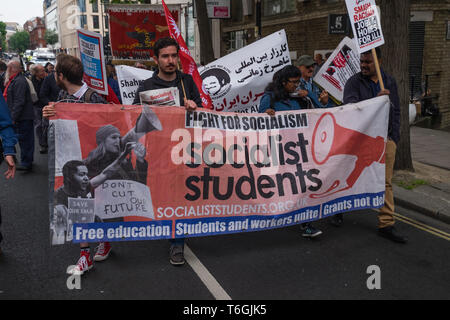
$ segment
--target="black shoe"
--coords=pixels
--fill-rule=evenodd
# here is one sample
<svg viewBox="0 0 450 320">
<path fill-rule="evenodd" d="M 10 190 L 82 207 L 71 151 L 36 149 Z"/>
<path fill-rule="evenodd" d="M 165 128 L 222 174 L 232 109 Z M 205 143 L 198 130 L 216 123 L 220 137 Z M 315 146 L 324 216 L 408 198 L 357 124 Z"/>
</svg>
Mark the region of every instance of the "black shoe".
<svg viewBox="0 0 450 320">
<path fill-rule="evenodd" d="M 17 167 L 16 165 L 16 170 L 18 171 L 31 172 L 32 170 L 32 166 L 30 165 L 31 166 L 26 166 L 18 165 Z"/>
<path fill-rule="evenodd" d="M 322 231 L 318 229 L 317 229 L 310 223 L 306 223 L 301 225 L 302 236 L 306 238 L 314 238 L 322 234 Z"/>
<path fill-rule="evenodd" d="M 48 152 L 48 148 L 46 147 L 41 147 L 39 152 L 41 153 L 39 154 L 47 154 Z"/>
<path fill-rule="evenodd" d="M 337 227 L 341 227 L 343 223 L 343 214 L 341 213 L 339 214 L 337 214 L 331 217 L 330 223 L 334 226 Z"/>
<path fill-rule="evenodd" d="M 378 233 L 379 235 L 388 239 L 395 242 L 400 243 L 407 243 L 408 239 L 405 237 L 397 233 L 397 232 L 394 226 L 390 226 L 388 227 L 380 228 L 378 229 Z"/>
<path fill-rule="evenodd" d="M 169 252 L 170 258 L 170 263 L 175 266 L 180 266 L 185 264 L 184 253 L 184 244 L 182 245 L 171 245 L 170 250 L 170 254 Z"/>
</svg>

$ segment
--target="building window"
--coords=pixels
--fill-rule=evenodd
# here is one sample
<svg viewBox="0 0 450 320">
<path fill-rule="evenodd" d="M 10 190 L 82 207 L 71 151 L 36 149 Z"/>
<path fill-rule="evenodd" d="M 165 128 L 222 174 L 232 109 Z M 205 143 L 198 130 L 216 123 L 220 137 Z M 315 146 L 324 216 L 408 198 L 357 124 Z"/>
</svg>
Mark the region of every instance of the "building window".
<svg viewBox="0 0 450 320">
<path fill-rule="evenodd" d="M 241 48 L 247 45 L 246 40 L 247 36 L 247 32 L 243 30 L 238 30 L 240 31 L 235 31 L 229 32 L 229 42 L 228 51 L 229 53 L 236 50 Z"/>
<path fill-rule="evenodd" d="M 105 29 L 109 29 L 109 17 L 110 16 L 106 15 L 104 17 L 105 24 L 104 27 Z"/>
<path fill-rule="evenodd" d="M 92 3 L 92 12 L 94 13 L 98 13 L 98 0 L 93 0 Z"/>
<path fill-rule="evenodd" d="M 80 10 L 80 12 L 84 12 L 82 13 L 86 12 L 86 0 L 77 0 L 78 2 L 78 6 Z"/>
<path fill-rule="evenodd" d="M 263 16 L 272 16 L 274 15 L 294 12 L 296 11 L 296 0 L 263 0 Z"/>
<path fill-rule="evenodd" d="M 447 21 L 447 29 L 446 36 L 446 40 L 450 40 L 450 21 Z"/>
<path fill-rule="evenodd" d="M 92 16 L 93 20 L 93 27 L 94 29 L 98 29 L 100 28 L 99 25 L 99 16 L 95 15 Z"/>
<path fill-rule="evenodd" d="M 79 16 L 80 18 L 80 24 L 81 28 L 86 28 L 87 26 L 87 16 L 85 15 L 81 15 Z"/>
<path fill-rule="evenodd" d="M 195 25 L 193 17 L 193 6 L 189 6 L 187 10 L 188 13 L 186 23 L 187 34 L 186 39 L 186 43 L 188 47 L 189 50 L 195 50 Z"/>
</svg>

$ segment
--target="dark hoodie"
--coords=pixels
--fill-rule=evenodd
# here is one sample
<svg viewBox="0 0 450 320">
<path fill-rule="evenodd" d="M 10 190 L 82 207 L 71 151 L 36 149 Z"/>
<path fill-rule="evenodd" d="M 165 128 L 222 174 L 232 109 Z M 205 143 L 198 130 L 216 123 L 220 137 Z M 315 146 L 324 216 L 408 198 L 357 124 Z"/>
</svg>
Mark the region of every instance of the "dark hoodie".
<svg viewBox="0 0 450 320">
<path fill-rule="evenodd" d="M 158 77 L 158 70 L 156 70 L 151 78 L 144 81 L 138 88 L 136 92 L 135 97 L 133 104 L 140 104 L 140 100 L 139 93 L 150 90 L 163 89 L 173 87 L 177 87 L 179 91 L 180 95 L 180 102 L 181 106 L 184 106 L 184 93 L 182 85 L 180 80 L 182 79 L 186 93 L 187 99 L 192 100 L 197 104 L 197 107 L 202 108 L 202 103 L 200 95 L 195 83 L 190 75 L 182 73 L 179 71 L 176 72 L 176 79 L 172 81 L 165 81 Z"/>
<path fill-rule="evenodd" d="M 388 130 L 388 137 L 398 144 L 400 137 L 400 105 L 396 81 L 394 78 L 386 74 L 382 70 L 382 75 L 385 88 L 390 91 L 389 99 L 390 97 L 390 108 Z M 343 100 L 344 104 L 354 103 L 373 98 L 377 96 L 377 92 L 374 91 L 371 85 L 371 80 L 368 78 L 363 76 L 361 71 L 350 78 L 345 85 L 344 92 L 344 98 Z"/>
</svg>

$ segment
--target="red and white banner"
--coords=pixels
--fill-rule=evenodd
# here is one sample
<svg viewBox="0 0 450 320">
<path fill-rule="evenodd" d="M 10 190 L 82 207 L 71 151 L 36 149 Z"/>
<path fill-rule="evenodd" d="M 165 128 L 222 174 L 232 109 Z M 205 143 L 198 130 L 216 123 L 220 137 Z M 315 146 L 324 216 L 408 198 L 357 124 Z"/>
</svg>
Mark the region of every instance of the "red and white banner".
<svg viewBox="0 0 450 320">
<path fill-rule="evenodd" d="M 385 146 L 390 102 L 386 95 L 354 104 L 334 108 L 278 112 L 272 117 L 265 114 L 239 114 L 199 109 L 193 112 L 177 107 L 97 105 L 91 104 L 56 104 L 57 119 L 51 120 L 49 139 L 54 151 L 49 154 L 50 174 L 53 180 L 50 196 L 52 243 L 120 241 L 178 238 L 256 231 L 282 227 L 313 221 L 348 211 L 382 207 L 384 201 L 385 179 Z"/>
<path fill-rule="evenodd" d="M 192 76 L 194 81 L 196 84 L 200 94 L 202 102 L 203 107 L 210 109 L 213 109 L 212 101 L 210 97 L 203 88 L 202 83 L 202 79 L 198 71 L 197 66 L 187 47 L 185 42 L 177 25 L 164 1 L 162 1 L 165 13 L 166 20 L 169 27 L 170 36 L 177 41 L 180 47 L 179 55 L 181 64 L 183 69 L 183 72 Z"/>
</svg>

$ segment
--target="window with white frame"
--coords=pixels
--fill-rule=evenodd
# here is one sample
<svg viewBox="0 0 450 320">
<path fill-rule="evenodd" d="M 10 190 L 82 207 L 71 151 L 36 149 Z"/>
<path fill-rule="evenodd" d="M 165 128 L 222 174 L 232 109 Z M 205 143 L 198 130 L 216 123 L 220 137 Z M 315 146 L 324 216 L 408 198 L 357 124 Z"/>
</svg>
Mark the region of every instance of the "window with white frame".
<svg viewBox="0 0 450 320">
<path fill-rule="evenodd" d="M 266 16 L 271 16 L 279 14 L 295 12 L 296 10 L 296 5 L 297 1 L 295 0 L 263 0 L 263 16 L 268 17 Z"/>
<path fill-rule="evenodd" d="M 239 31 L 235 31 L 229 32 L 229 41 L 228 52 L 231 52 L 241 48 L 247 45 L 247 41 L 246 40 L 247 36 L 247 32 L 244 30 L 237 30 Z"/>
</svg>

